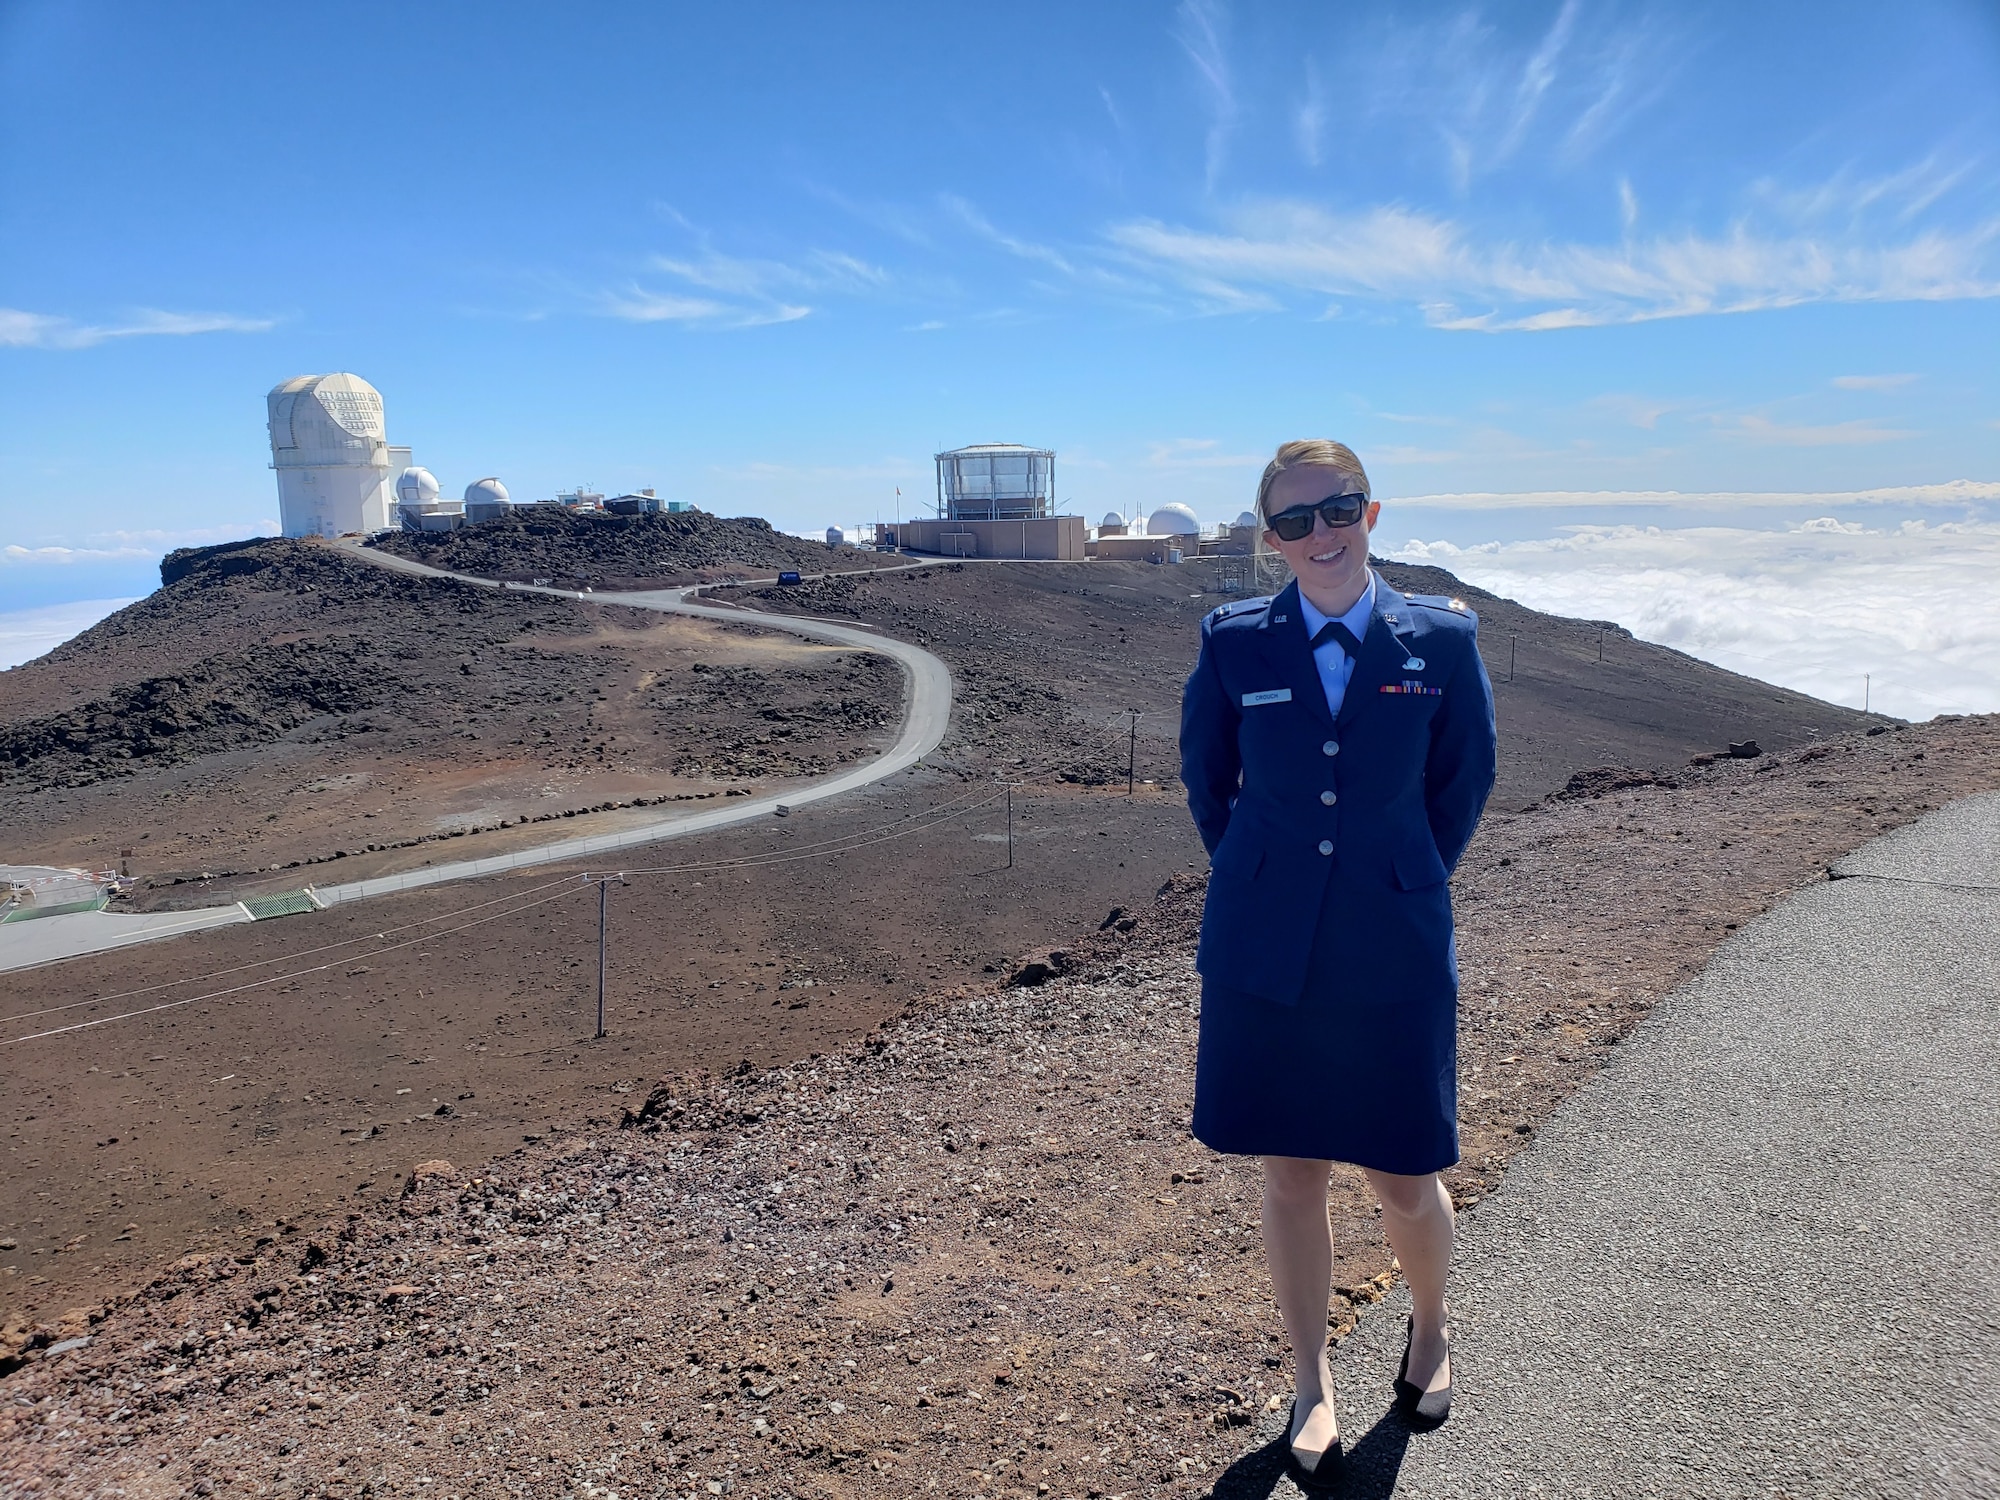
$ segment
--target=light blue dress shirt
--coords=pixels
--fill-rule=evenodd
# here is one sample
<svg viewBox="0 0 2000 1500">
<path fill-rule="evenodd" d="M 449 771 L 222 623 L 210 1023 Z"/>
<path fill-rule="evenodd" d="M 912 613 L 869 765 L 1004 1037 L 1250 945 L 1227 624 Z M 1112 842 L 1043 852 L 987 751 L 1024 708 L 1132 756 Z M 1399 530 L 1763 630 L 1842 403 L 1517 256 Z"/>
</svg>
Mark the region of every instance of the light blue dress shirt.
<svg viewBox="0 0 2000 1500">
<path fill-rule="evenodd" d="M 1355 663 L 1338 641 L 1329 639 L 1316 648 L 1313 655 L 1330 713 L 1337 719 Z M 1375 599 L 1375 578 L 1371 568 L 1367 586 L 1355 604 L 1338 619 L 1358 641 L 1365 638 Z M 1309 640 L 1331 619 L 1312 604 L 1301 591 L 1299 595 L 1300 610 Z"/>
</svg>

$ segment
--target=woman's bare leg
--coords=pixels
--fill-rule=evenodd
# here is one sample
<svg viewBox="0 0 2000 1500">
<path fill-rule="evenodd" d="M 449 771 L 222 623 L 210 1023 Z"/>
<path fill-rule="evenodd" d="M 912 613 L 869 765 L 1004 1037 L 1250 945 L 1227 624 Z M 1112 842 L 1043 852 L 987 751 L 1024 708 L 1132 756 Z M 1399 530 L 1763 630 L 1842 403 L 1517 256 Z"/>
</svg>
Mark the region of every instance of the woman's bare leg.
<svg viewBox="0 0 2000 1500">
<path fill-rule="evenodd" d="M 1451 1382 L 1445 1336 L 1446 1314 L 1445 1292 L 1454 1242 L 1454 1214 L 1450 1199 L 1437 1174 L 1406 1176 L 1363 1169 L 1382 1206 L 1384 1228 L 1411 1291 L 1413 1320 L 1408 1379 L 1422 1390 L 1438 1390 Z"/>
<path fill-rule="evenodd" d="M 1330 1447 L 1337 1433 L 1326 1341 L 1332 1250 L 1327 1208 L 1329 1161 L 1265 1156 L 1262 1222 L 1267 1259 L 1278 1304 L 1294 1352 L 1296 1401 L 1292 1443 L 1315 1452 Z"/>
</svg>

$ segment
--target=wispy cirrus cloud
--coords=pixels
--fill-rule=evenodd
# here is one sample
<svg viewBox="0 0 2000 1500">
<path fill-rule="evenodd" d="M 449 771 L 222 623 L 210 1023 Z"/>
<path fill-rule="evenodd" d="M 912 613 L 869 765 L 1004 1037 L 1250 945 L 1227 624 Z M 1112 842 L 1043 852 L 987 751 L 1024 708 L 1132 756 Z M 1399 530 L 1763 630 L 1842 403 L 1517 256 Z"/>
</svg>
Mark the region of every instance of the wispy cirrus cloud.
<svg viewBox="0 0 2000 1500">
<path fill-rule="evenodd" d="M 1934 152 L 1903 168 L 1866 175 L 1844 167 L 1819 183 L 1791 186 L 1766 177 L 1753 185 L 1753 195 L 1799 222 L 1845 222 L 1859 226 L 1869 215 L 1879 213 L 1898 223 L 1909 223 L 1971 177 L 1974 163 L 1964 160 L 1952 161 Z"/>
<path fill-rule="evenodd" d="M 1291 199 L 1246 202 L 1227 214 L 1222 228 L 1201 230 L 1145 219 L 1113 225 L 1106 237 L 1136 265 L 1210 294 L 1220 286 L 1248 299 L 1300 294 L 1366 297 L 1415 306 L 1434 328 L 1467 331 L 1536 331 L 1769 309 L 1809 302 L 1918 301 L 2000 297 L 2000 219 L 1956 231 L 1932 229 L 1892 242 L 1758 231 L 1741 222 L 1722 235 L 1687 233 L 1603 245 L 1556 240 L 1528 243 L 1485 238 L 1454 219 L 1395 204 L 1347 213 Z"/>
<path fill-rule="evenodd" d="M 996 227 L 976 206 L 960 196 L 946 193 L 939 200 L 949 214 L 967 229 L 1016 258 L 1039 263 L 1066 276 L 1076 276 L 1078 268 L 1072 259 L 1056 248 L 1020 237 Z"/>
<path fill-rule="evenodd" d="M 1328 96 L 1316 60 L 1309 56 L 1305 60 L 1304 96 L 1293 112 L 1293 127 L 1295 142 L 1301 159 L 1310 167 L 1319 167 L 1323 158 L 1323 137 L 1328 115 Z"/>
<path fill-rule="evenodd" d="M 1224 451 L 1218 440 L 1181 438 L 1152 443 L 1145 462 L 1151 467 L 1173 469 L 1218 468 L 1261 470 L 1268 458 L 1264 455 L 1231 453 Z"/>
<path fill-rule="evenodd" d="M 1226 163 L 1228 140 L 1238 118 L 1238 103 L 1225 34 L 1230 14 L 1221 0 L 1183 0 L 1177 10 L 1173 33 L 1195 71 L 1197 86 L 1208 115 L 1205 149 L 1205 182 L 1212 192 Z"/>
<path fill-rule="evenodd" d="M 1895 389 L 1913 383 L 1919 377 L 1909 372 L 1875 375 L 1845 375 L 1833 377 L 1830 384 L 1839 389 L 1854 391 L 1879 391 Z"/>
<path fill-rule="evenodd" d="M 942 194 L 938 200 L 947 214 L 962 228 L 1014 258 L 1044 268 L 1036 283 L 1040 290 L 1064 293 L 1085 292 L 1159 310 L 1193 299 L 1197 312 L 1267 310 L 1279 305 L 1263 293 L 1247 291 L 1197 275 L 1184 275 L 1172 294 L 1154 278 L 1134 275 L 1130 267 L 1109 265 L 1099 246 L 1066 249 L 1024 237 L 996 226 L 977 206 L 956 194 Z"/>
<path fill-rule="evenodd" d="M 1626 393 L 1610 393 L 1590 399 L 1586 404 L 1590 408 L 1610 415 L 1632 426 L 1649 431 L 1656 430 L 1661 418 L 1686 408 L 1686 402 L 1657 399 Z"/>
<path fill-rule="evenodd" d="M 1515 87 L 1512 115 L 1499 147 L 1501 157 L 1512 155 L 1533 123 L 1544 97 L 1555 80 L 1562 53 L 1574 29 L 1580 5 L 1579 0 L 1564 0 L 1556 18 L 1521 71 Z"/>
<path fill-rule="evenodd" d="M 117 322 L 88 323 L 65 317 L 0 307 L 0 347 L 76 350 L 94 347 L 114 340 L 153 336 L 188 336 L 220 332 L 253 333 L 271 330 L 276 320 L 217 313 L 183 313 L 142 309 Z"/>
<path fill-rule="evenodd" d="M 888 291 L 896 278 L 883 266 L 842 251 L 817 248 L 791 260 L 730 254 L 715 247 L 709 234 L 664 205 L 660 213 L 693 235 L 697 246 L 690 252 L 655 254 L 646 258 L 642 270 L 621 287 L 597 292 L 593 299 L 599 313 L 626 321 L 724 329 L 749 328 L 791 322 L 810 316 L 815 309 L 806 297 L 879 295 Z"/>
<path fill-rule="evenodd" d="M 747 328 L 794 321 L 811 315 L 811 306 L 780 303 L 770 303 L 748 306 L 707 298 L 687 296 L 653 290 L 635 282 L 621 291 L 600 293 L 599 308 L 605 315 L 636 323 L 659 323 L 726 328 Z"/>
<path fill-rule="evenodd" d="M 1456 195 L 1468 195 L 1482 178 L 1536 160 L 1576 166 L 1669 95 L 1701 39 L 1671 15 L 1563 0 L 1545 26 L 1535 29 L 1528 9 L 1436 8 L 1426 15 L 1405 8 L 1345 29 L 1342 72 L 1367 117 L 1406 122 L 1406 141 L 1424 155 L 1420 142 L 1438 152 L 1444 180 Z"/>
<path fill-rule="evenodd" d="M 1760 414 L 1752 413 L 1721 419 L 1716 424 L 1718 431 L 1760 444 L 1795 447 L 1830 447 L 1868 445 L 1906 440 L 1918 434 L 1912 430 L 1885 427 L 1870 418 L 1827 424 L 1804 424 L 1784 423 Z"/>
</svg>

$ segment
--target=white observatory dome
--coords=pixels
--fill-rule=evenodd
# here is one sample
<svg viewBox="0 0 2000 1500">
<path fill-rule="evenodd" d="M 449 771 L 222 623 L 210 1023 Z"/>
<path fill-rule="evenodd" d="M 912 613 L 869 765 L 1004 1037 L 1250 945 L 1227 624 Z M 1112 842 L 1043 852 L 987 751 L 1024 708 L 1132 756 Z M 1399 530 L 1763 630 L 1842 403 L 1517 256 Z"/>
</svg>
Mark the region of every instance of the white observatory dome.
<svg viewBox="0 0 2000 1500">
<path fill-rule="evenodd" d="M 1198 536 L 1200 532 L 1200 524 L 1193 510 L 1185 504 L 1171 503 L 1154 510 L 1147 522 L 1147 534 L 1151 536 L 1189 535 Z"/>
<path fill-rule="evenodd" d="M 371 384 L 354 374 L 297 375 L 279 384 L 267 394 L 268 431 L 279 490 L 281 529 L 287 537 L 379 532 L 390 526 L 392 457 L 386 441 L 382 396 Z"/>
<path fill-rule="evenodd" d="M 505 486 L 496 477 L 486 477 L 478 480 L 467 486 L 463 497 L 466 505 L 504 505 L 510 503 L 510 496 Z"/>
<path fill-rule="evenodd" d="M 396 483 L 396 492 L 400 503 L 407 505 L 428 505 L 437 501 L 440 491 L 439 483 L 433 474 L 424 467 L 412 466 L 403 471 Z"/>
<path fill-rule="evenodd" d="M 365 380 L 348 372 L 294 378 L 274 388 L 267 397 L 272 444 L 277 464 L 367 464 L 386 441 L 381 393 Z"/>
<path fill-rule="evenodd" d="M 1100 523 L 1100 527 L 1124 527 L 1126 523 L 1125 518 L 1116 511 L 1112 511 L 1105 514 Z"/>
<path fill-rule="evenodd" d="M 1233 524 L 1235 528 L 1241 528 L 1256 529 L 1261 524 L 1255 512 L 1245 511 L 1238 516 Z"/>
<path fill-rule="evenodd" d="M 825 532 L 825 544 L 830 548 L 838 548 L 845 540 L 843 531 L 837 526 L 829 526 Z"/>
</svg>

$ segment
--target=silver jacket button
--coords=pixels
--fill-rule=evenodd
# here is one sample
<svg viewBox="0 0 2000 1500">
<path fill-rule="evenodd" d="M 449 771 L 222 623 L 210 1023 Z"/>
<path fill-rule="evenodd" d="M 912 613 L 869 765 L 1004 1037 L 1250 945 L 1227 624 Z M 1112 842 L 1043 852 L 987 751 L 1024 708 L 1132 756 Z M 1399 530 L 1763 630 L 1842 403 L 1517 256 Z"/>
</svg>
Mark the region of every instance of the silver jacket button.
<svg viewBox="0 0 2000 1500">
<path fill-rule="evenodd" d="M 1319 852 L 1324 856 L 1330 856 L 1333 852 L 1334 846 L 1331 840 L 1322 840 L 1318 846 Z"/>
<path fill-rule="evenodd" d="M 1330 806 L 1335 804 L 1337 800 L 1336 794 L 1332 789 L 1322 791 L 1320 795 L 1320 799 L 1324 805 Z"/>
<path fill-rule="evenodd" d="M 1327 756 L 1333 756 L 1339 754 L 1339 746 L 1337 741 L 1329 740 L 1323 743 L 1323 754 Z"/>
</svg>

